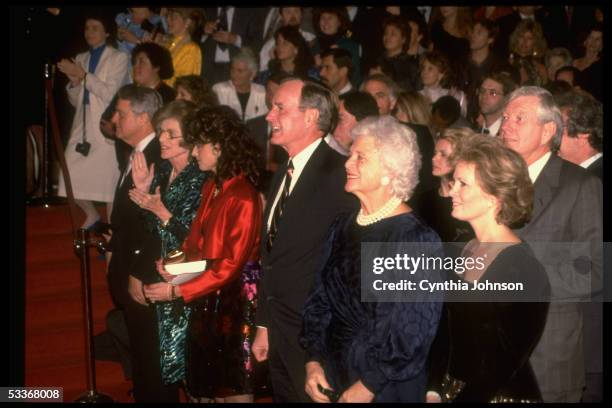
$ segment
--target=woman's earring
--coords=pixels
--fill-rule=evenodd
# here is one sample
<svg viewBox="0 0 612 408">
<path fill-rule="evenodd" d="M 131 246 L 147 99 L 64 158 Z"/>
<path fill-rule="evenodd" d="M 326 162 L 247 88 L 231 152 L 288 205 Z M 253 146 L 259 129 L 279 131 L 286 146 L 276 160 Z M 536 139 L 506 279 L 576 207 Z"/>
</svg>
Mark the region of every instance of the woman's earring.
<svg viewBox="0 0 612 408">
<path fill-rule="evenodd" d="M 383 186 L 387 186 L 389 184 L 390 180 L 388 176 L 383 176 L 381 179 L 381 183 Z"/>
</svg>

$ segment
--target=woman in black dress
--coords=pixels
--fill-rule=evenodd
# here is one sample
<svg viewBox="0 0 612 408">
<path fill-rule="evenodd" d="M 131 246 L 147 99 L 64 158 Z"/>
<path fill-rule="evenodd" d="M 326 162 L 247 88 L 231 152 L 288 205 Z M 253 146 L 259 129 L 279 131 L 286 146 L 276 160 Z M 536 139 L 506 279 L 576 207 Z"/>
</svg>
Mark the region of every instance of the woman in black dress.
<svg viewBox="0 0 612 408">
<path fill-rule="evenodd" d="M 316 402 L 418 402 L 424 400 L 426 381 L 425 365 L 430 345 L 437 327 L 441 306 L 440 299 L 422 302 L 361 302 L 361 244 L 365 242 L 416 242 L 425 244 L 434 254 L 442 249 L 437 234 L 420 220 L 404 202 L 408 200 L 417 182 L 420 160 L 415 134 L 390 116 L 365 118 L 352 130 L 356 138 L 350 150 L 350 157 L 346 163 L 347 179 L 345 190 L 357 196 L 362 204 L 359 212 L 340 216 L 331 228 L 326 244 L 321 268 L 303 310 L 303 329 L 300 341 L 307 353 L 306 374 L 306 393 Z"/>
<path fill-rule="evenodd" d="M 533 189 L 526 164 L 520 156 L 489 136 L 476 135 L 463 142 L 454 173 L 454 181 L 450 194 L 453 201 L 453 217 L 470 223 L 476 235 L 463 249 L 462 257 L 482 258 L 481 265 L 451 272 L 449 278 L 473 286 L 475 281 L 497 283 L 519 282 L 525 286 L 523 292 L 514 292 L 497 290 L 450 293 L 453 302 L 447 302 L 431 354 L 428 402 L 525 402 L 540 401 L 541 397 L 537 382 L 529 362 L 530 355 L 539 340 L 546 321 L 550 288 L 546 272 L 528 246 L 511 230 L 530 219 L 533 203 Z"/>
</svg>

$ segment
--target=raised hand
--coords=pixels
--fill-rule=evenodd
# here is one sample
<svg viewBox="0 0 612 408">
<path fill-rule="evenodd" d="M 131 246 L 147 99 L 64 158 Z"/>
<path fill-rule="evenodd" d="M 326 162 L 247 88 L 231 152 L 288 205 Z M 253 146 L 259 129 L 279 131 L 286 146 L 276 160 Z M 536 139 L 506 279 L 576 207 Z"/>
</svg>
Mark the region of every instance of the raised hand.
<svg viewBox="0 0 612 408">
<path fill-rule="evenodd" d="M 134 183 L 135 187 L 143 192 L 149 191 L 153 178 L 155 165 L 153 162 L 149 168 L 148 166 L 143 152 L 135 152 L 131 164 L 131 171 L 132 179 Z"/>
</svg>

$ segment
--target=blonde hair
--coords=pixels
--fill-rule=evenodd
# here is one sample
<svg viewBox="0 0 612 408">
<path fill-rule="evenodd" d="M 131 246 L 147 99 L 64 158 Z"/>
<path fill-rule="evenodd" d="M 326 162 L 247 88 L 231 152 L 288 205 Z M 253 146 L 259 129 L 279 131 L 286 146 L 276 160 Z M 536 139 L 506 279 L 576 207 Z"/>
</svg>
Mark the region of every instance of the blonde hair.
<svg viewBox="0 0 612 408">
<path fill-rule="evenodd" d="M 431 129 L 431 108 L 427 99 L 420 93 L 413 91 L 404 91 L 399 94 L 396 103 L 394 111 L 403 111 L 408 117 L 410 122 L 426 126 Z"/>
<path fill-rule="evenodd" d="M 524 33 L 529 32 L 533 33 L 533 54 L 539 58 L 544 58 L 547 50 L 547 44 L 543 34 L 542 26 L 537 22 L 527 19 L 520 22 L 512 33 L 509 40 L 509 47 L 511 52 L 516 53 L 519 39 Z"/>
</svg>

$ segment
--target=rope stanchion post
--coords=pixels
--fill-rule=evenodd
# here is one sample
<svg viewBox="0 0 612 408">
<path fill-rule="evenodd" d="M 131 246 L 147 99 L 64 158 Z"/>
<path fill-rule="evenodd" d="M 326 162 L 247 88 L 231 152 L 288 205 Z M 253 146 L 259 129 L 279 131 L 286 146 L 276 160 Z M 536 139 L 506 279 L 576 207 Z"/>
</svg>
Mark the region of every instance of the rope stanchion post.
<svg viewBox="0 0 612 408">
<path fill-rule="evenodd" d="M 51 183 L 51 148 L 52 144 L 51 135 L 51 121 L 56 120 L 50 116 L 55 115 L 53 100 L 53 82 L 54 66 L 49 63 L 45 63 L 44 68 L 45 87 L 44 100 L 44 124 L 42 142 L 41 148 L 42 152 L 40 167 L 40 176 L 37 183 L 42 183 L 42 195 L 28 199 L 27 204 L 34 206 L 41 206 L 45 208 L 55 205 L 65 204 L 65 199 L 53 195 Z"/>
<path fill-rule="evenodd" d="M 78 229 L 78 236 L 74 243 L 74 248 L 80 260 L 83 305 L 84 327 L 87 385 L 88 390 L 77 399 L 76 402 L 87 403 L 100 403 L 113 402 L 112 397 L 97 392 L 96 387 L 95 362 L 95 355 L 93 339 L 93 320 L 91 294 L 91 276 L 90 269 L 89 248 L 93 246 L 99 249 L 104 249 L 98 242 L 91 242 L 89 236 L 89 232 L 85 229 Z"/>
</svg>

